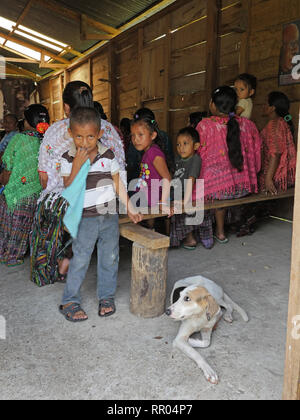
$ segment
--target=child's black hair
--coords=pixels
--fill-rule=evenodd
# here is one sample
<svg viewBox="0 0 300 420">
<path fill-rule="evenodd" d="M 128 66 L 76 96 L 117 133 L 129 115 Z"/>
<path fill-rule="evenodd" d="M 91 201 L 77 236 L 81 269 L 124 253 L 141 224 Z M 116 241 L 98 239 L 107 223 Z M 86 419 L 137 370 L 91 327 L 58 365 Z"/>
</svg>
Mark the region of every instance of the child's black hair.
<svg viewBox="0 0 300 420">
<path fill-rule="evenodd" d="M 136 111 L 131 122 L 131 126 L 132 126 L 140 122 L 145 124 L 149 130 L 151 134 L 156 131 L 157 136 L 153 142 L 158 145 L 165 155 L 168 168 L 171 173 L 173 170 L 173 162 L 169 159 L 166 145 L 160 133 L 160 130 L 155 118 L 153 111 L 148 108 L 142 108 Z"/>
<path fill-rule="evenodd" d="M 244 82 L 249 88 L 254 90 L 255 91 L 256 91 L 257 85 L 257 78 L 254 76 L 250 74 L 246 73 L 243 73 L 239 75 L 236 80 L 240 80 Z"/>
<path fill-rule="evenodd" d="M 190 126 L 188 127 L 183 128 L 178 132 L 177 137 L 177 138 L 182 135 L 183 136 L 187 136 L 191 138 L 194 144 L 196 143 L 200 143 L 200 139 L 198 131 L 194 128 Z"/>
<path fill-rule="evenodd" d="M 272 91 L 268 96 L 268 102 L 270 107 L 274 106 L 276 114 L 280 117 L 284 118 L 285 120 L 288 124 L 290 129 L 293 136 L 294 138 L 295 132 L 294 125 L 292 121 L 292 118 L 289 112 L 290 108 L 290 102 L 288 98 L 284 93 L 277 91 Z"/>
<path fill-rule="evenodd" d="M 123 118 L 120 122 L 120 127 L 121 131 L 125 130 L 123 131 L 128 135 L 130 135 L 131 120 L 128 118 Z"/>
<path fill-rule="evenodd" d="M 87 124 L 94 124 L 100 131 L 101 125 L 101 119 L 99 118 L 99 114 L 97 110 L 94 108 L 81 107 L 77 107 L 71 112 L 70 119 L 70 128 L 71 130 L 75 123 L 76 124 L 83 126 Z"/>
<path fill-rule="evenodd" d="M 237 104 L 238 98 L 236 93 L 234 89 L 228 86 L 222 86 L 214 90 L 212 94 L 212 101 L 215 105 L 217 109 L 220 113 L 225 114 L 229 116 L 229 120 L 227 124 L 227 139 L 228 153 L 229 159 L 233 167 L 237 169 L 241 173 L 243 169 L 244 160 L 241 148 L 240 135 L 240 127 L 235 117 L 235 109 Z"/>
<path fill-rule="evenodd" d="M 89 85 L 84 82 L 80 81 L 72 81 L 67 84 L 63 92 L 63 102 L 69 106 L 71 111 L 76 107 L 88 107 L 92 108 L 94 107 L 92 91 Z"/>
<path fill-rule="evenodd" d="M 27 107 L 24 111 L 24 116 L 29 125 L 35 129 L 39 123 L 45 123 L 49 124 L 50 120 L 48 110 L 43 105 L 37 104 L 32 104 Z"/>
<path fill-rule="evenodd" d="M 196 128 L 199 123 L 202 119 L 207 117 L 207 113 L 206 111 L 204 112 L 195 112 L 190 114 L 189 117 L 190 125 L 194 128 Z"/>
</svg>

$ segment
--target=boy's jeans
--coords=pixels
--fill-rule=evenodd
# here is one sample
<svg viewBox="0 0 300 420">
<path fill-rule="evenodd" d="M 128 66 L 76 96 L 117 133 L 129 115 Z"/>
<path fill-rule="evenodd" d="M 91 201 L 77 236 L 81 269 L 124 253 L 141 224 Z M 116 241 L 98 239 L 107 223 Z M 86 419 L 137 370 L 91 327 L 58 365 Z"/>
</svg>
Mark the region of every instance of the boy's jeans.
<svg viewBox="0 0 300 420">
<path fill-rule="evenodd" d="M 116 291 L 119 259 L 119 231 L 118 214 L 107 214 L 96 217 L 86 218 L 82 218 L 77 237 L 72 243 L 73 257 L 70 262 L 66 285 L 63 293 L 62 306 L 70 302 L 81 304 L 80 289 L 86 275 L 94 248 L 97 241 L 98 262 L 97 275 L 97 294 L 99 300 L 114 297 Z"/>
</svg>

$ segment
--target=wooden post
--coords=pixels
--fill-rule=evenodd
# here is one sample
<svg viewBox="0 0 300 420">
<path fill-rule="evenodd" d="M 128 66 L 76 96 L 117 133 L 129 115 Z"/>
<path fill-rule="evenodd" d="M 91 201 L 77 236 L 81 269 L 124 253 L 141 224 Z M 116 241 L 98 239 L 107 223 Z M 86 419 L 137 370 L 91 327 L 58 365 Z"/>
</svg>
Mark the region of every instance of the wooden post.
<svg viewBox="0 0 300 420">
<path fill-rule="evenodd" d="M 248 70 L 249 58 L 249 42 L 251 30 L 251 24 L 250 20 L 251 14 L 252 0 L 243 0 L 241 1 L 243 10 L 244 17 L 246 24 L 246 31 L 242 34 L 241 39 L 240 57 L 239 68 L 239 73 L 246 73 Z"/>
<path fill-rule="evenodd" d="M 143 106 L 142 83 L 142 57 L 144 41 L 144 29 L 145 28 L 142 27 L 138 28 L 138 78 L 137 99 L 137 109 Z"/>
<path fill-rule="evenodd" d="M 130 311 L 134 314 L 146 318 L 152 318 L 161 316 L 165 312 L 166 290 L 168 255 L 168 248 L 164 248 L 155 250 L 147 248 L 137 243 L 133 243 L 132 252 L 132 273 L 131 286 Z"/>
<path fill-rule="evenodd" d="M 218 34 L 219 23 L 220 17 L 220 11 L 221 7 L 220 0 L 209 0 L 207 3 L 207 34 L 206 57 L 206 86 L 205 86 L 207 97 L 207 109 L 209 108 L 209 104 L 211 99 L 211 94 L 214 89 L 218 86 L 219 48 L 220 44 Z"/>
<path fill-rule="evenodd" d="M 170 117 L 169 119 L 170 97 L 170 75 L 171 53 L 171 15 L 169 14 L 166 19 L 167 19 L 167 35 L 165 39 L 165 60 L 164 83 L 164 106 L 163 129 L 169 134 L 169 123 Z"/>
<path fill-rule="evenodd" d="M 300 400 L 300 239 L 299 241 L 300 235 L 300 149 L 298 149 L 297 170 L 295 193 L 294 222 L 292 249 L 291 278 L 288 316 L 286 354 L 284 383 L 283 400 Z M 300 125 L 299 123 L 298 136 L 298 144 L 300 144 Z"/>
</svg>

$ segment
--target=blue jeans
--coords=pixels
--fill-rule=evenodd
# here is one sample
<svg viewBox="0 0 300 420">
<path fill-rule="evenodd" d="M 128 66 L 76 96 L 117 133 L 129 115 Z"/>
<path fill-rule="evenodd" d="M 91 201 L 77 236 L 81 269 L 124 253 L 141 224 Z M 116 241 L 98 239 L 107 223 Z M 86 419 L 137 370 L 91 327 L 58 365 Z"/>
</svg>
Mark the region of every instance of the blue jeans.
<svg viewBox="0 0 300 420">
<path fill-rule="evenodd" d="M 80 304 L 81 302 L 80 290 L 90 264 L 90 260 L 96 243 L 97 243 L 98 260 L 97 269 L 97 293 L 98 299 L 105 299 L 114 297 L 116 291 L 119 260 L 119 231 L 118 214 L 108 214 L 90 218 L 82 218 L 77 237 L 72 243 L 73 257 L 70 262 L 67 278 L 67 282 L 63 293 L 62 306 L 72 302 Z"/>
</svg>

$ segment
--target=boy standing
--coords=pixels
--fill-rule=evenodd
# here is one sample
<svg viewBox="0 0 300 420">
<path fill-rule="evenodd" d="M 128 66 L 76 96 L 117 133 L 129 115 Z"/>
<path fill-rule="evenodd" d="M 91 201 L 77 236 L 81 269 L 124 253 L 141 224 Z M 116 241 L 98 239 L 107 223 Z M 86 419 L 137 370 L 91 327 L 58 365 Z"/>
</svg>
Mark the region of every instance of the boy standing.
<svg viewBox="0 0 300 420">
<path fill-rule="evenodd" d="M 102 145 L 98 140 L 102 136 L 101 121 L 96 110 L 92 108 L 76 108 L 71 114 L 69 132 L 74 141 L 74 146 L 62 156 L 61 174 L 64 180 L 65 187 L 71 186 L 84 163 L 89 159 L 91 164 L 87 178 L 83 212 L 77 236 L 72 245 L 73 257 L 70 263 L 66 284 L 61 305 L 59 309 L 66 319 L 73 322 L 80 322 L 89 319 L 81 307 L 80 289 L 89 266 L 91 256 L 96 242 L 98 253 L 98 288 L 97 292 L 99 301 L 99 316 L 111 316 L 115 311 L 114 295 L 116 290 L 119 258 L 119 230 L 118 215 L 116 211 L 113 215 L 108 210 L 116 199 L 115 191 L 120 199 L 128 208 L 128 215 L 135 224 L 142 220 L 142 216 L 136 213 L 130 204 L 126 190 L 120 179 L 119 166 L 113 152 Z"/>
</svg>

